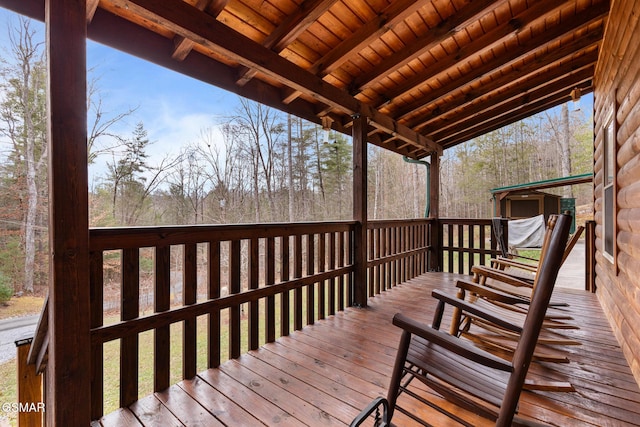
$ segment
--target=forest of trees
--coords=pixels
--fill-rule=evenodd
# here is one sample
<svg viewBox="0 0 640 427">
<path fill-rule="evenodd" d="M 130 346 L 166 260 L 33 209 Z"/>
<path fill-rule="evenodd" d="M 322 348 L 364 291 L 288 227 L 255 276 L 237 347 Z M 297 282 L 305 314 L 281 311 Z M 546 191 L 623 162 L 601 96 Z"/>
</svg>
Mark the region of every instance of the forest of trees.
<svg viewBox="0 0 640 427">
<path fill-rule="evenodd" d="M 239 98 L 237 107 L 229 117 L 204 123 L 197 141 L 175 141 L 181 148 L 179 153 L 158 159 L 144 123 L 140 121 L 125 135 L 111 131 L 126 118 L 135 119 L 136 109 L 107 114 L 103 109 L 97 85 L 89 84 L 88 139 L 90 164 L 99 159 L 106 163 L 106 170 L 94 178 L 90 194 L 90 226 L 246 223 L 352 219 L 351 143 L 348 136 L 331 132 L 327 134 L 318 126 L 254 102 Z M 45 285 L 48 268 L 47 213 L 46 68 L 43 44 L 27 20 L 21 20 L 10 31 L 10 47 L 0 54 L 0 147 L 0 297 L 19 292 L 36 292 Z M 492 216 L 489 188 L 588 172 L 592 170 L 591 118 L 580 111 L 571 111 L 565 106 L 501 129 L 446 151 L 441 163 L 441 216 L 478 218 Z M 406 162 L 401 156 L 373 146 L 369 146 L 369 218 L 374 219 L 423 217 L 426 203 L 426 169 L 424 165 Z M 568 196 L 577 198 L 579 204 L 589 202 L 589 188 Z"/>
</svg>

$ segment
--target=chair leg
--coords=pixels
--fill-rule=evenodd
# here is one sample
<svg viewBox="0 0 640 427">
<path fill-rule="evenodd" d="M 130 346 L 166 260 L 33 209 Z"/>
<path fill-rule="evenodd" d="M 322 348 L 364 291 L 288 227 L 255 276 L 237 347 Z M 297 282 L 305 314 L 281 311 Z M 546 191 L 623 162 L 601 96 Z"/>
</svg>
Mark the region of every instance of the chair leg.
<svg viewBox="0 0 640 427">
<path fill-rule="evenodd" d="M 389 404 L 389 409 L 388 416 L 389 422 L 391 422 L 394 412 L 396 406 L 396 402 L 399 394 L 401 379 L 402 381 L 404 367 L 411 339 L 411 335 L 408 331 L 403 331 L 401 337 L 395 362 L 392 374 L 388 391 L 387 400 Z"/>
<path fill-rule="evenodd" d="M 453 311 L 451 324 L 450 329 L 450 335 L 454 336 L 458 336 L 461 322 L 462 312 L 458 307 L 454 307 Z M 457 293 L 457 298 L 463 300 L 464 300 L 465 296 L 465 292 L 463 289 L 459 289 Z"/>
</svg>

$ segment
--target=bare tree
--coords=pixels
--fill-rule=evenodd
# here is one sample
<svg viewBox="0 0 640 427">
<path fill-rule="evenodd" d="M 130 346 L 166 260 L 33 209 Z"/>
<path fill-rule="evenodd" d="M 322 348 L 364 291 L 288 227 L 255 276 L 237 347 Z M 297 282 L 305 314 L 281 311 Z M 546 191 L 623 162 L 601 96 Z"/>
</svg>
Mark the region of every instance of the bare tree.
<svg viewBox="0 0 640 427">
<path fill-rule="evenodd" d="M 13 64 L 3 63 L 2 73 L 5 98 L 1 106 L 2 134 L 11 141 L 14 161 L 24 177 L 26 206 L 24 210 L 23 225 L 23 242 L 25 256 L 23 290 L 29 292 L 34 291 L 35 259 L 37 246 L 36 233 L 38 226 L 39 207 L 42 210 L 42 193 L 46 194 L 46 175 L 47 153 L 46 124 L 46 64 L 44 59 L 43 42 L 37 40 L 36 31 L 32 28 L 29 20 L 23 18 L 9 31 L 9 43 Z"/>
</svg>

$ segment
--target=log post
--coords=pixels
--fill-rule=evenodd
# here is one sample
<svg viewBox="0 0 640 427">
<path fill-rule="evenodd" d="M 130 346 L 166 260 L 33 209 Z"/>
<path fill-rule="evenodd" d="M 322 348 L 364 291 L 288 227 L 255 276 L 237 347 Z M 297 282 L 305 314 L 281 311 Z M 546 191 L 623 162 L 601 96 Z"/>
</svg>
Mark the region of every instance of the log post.
<svg viewBox="0 0 640 427">
<path fill-rule="evenodd" d="M 50 254 L 49 303 L 49 353 L 46 374 L 46 424 L 53 426 L 74 426 L 89 425 L 91 421 L 91 376 L 89 260 L 87 141 L 86 33 L 86 0 L 45 0 L 45 12 L 49 89 L 48 145 L 49 153 L 49 232 Z"/>
<path fill-rule="evenodd" d="M 354 233 L 353 258 L 354 265 L 353 298 L 354 304 L 361 307 L 367 307 L 367 289 L 368 285 L 367 278 L 367 129 L 368 121 L 366 116 L 358 115 L 354 117 L 352 133 L 353 139 L 353 217 L 356 222 Z"/>
<path fill-rule="evenodd" d="M 595 231 L 596 223 L 594 220 L 589 220 L 585 222 L 585 290 L 594 293 L 596 292 L 596 247 L 595 243 L 596 237 Z"/>
<path fill-rule="evenodd" d="M 430 217 L 434 220 L 431 225 L 430 230 L 430 240 L 429 244 L 431 248 L 429 259 L 429 271 L 442 271 L 441 259 L 442 259 L 441 229 L 439 221 L 439 198 L 440 190 L 439 169 L 440 158 L 439 153 L 435 152 L 431 154 L 431 158 L 429 171 L 430 175 L 430 198 L 429 202 L 430 208 Z"/>
<path fill-rule="evenodd" d="M 22 426 L 39 427 L 43 425 L 43 417 L 45 409 L 42 392 L 42 378 L 36 371 L 35 365 L 28 363 L 28 357 L 31 345 L 33 339 L 29 338 L 16 341 L 17 353 L 17 375 L 18 419 L 18 426 Z"/>
</svg>

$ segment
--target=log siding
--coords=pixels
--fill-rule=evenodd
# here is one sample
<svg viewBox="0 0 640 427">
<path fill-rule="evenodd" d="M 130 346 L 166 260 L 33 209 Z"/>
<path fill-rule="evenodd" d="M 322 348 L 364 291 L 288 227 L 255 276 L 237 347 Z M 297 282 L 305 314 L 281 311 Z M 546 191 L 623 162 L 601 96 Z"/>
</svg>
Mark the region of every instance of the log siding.
<svg viewBox="0 0 640 427">
<path fill-rule="evenodd" d="M 596 276 L 597 294 L 636 379 L 640 381 L 640 265 L 640 81 L 637 77 L 640 70 L 640 28 L 637 23 L 640 13 L 640 3 L 628 0 L 613 2 L 594 79 L 594 119 L 595 123 L 594 160 L 594 189 L 596 262 Z M 616 134 L 614 148 L 616 157 L 614 184 L 615 194 L 613 202 L 614 252 L 613 260 L 604 256 L 604 161 L 605 156 L 603 144 L 607 121 L 613 112 Z"/>
</svg>

